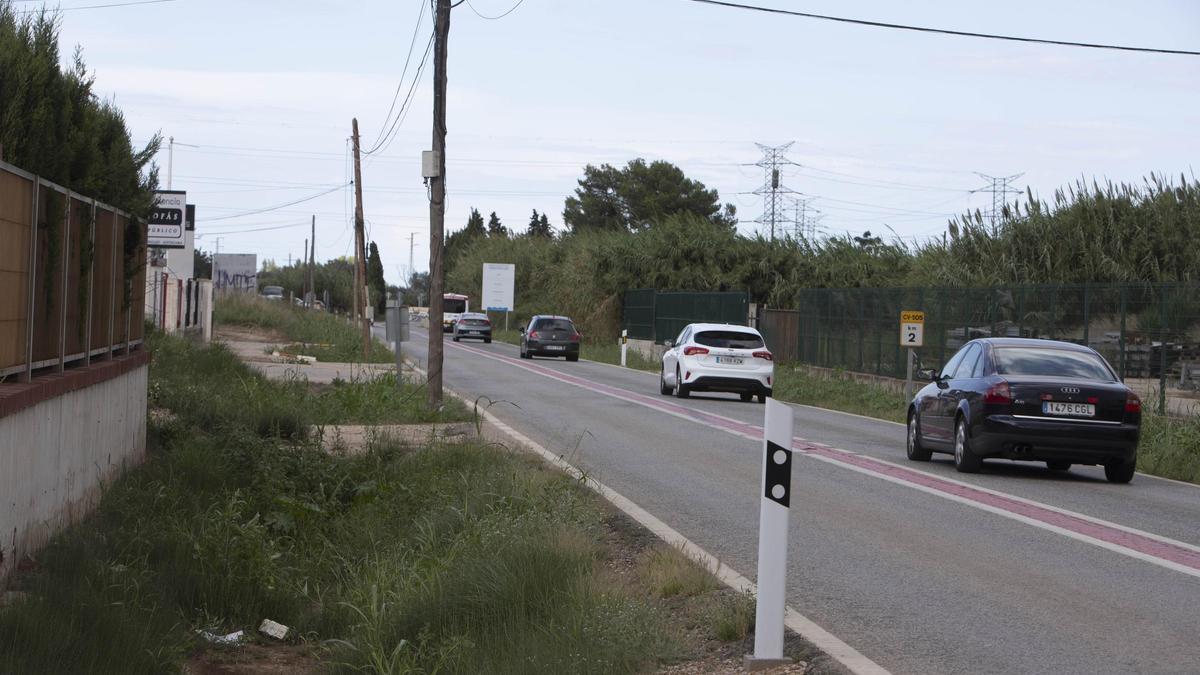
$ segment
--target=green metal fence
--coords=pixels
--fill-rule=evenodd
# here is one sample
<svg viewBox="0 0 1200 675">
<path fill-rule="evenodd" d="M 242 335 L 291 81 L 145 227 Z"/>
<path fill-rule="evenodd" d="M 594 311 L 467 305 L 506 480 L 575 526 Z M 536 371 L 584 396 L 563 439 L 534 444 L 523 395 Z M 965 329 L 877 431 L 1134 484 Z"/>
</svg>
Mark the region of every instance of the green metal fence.
<svg viewBox="0 0 1200 675">
<path fill-rule="evenodd" d="M 631 338 L 660 342 L 674 337 L 688 324 L 698 322 L 726 323 L 744 325 L 748 322 L 749 296 L 747 292 L 703 292 L 677 291 L 661 292 L 650 288 L 626 291 L 623 312 L 623 326 Z"/>
<path fill-rule="evenodd" d="M 1105 356 L 1124 380 L 1141 385 L 1141 391 L 1157 397 L 1160 411 L 1165 410 L 1168 396 L 1188 397 L 1195 386 L 1189 379 L 1189 364 L 1200 373 L 1200 284 L 1133 284 L 1125 285 L 1039 285 L 960 289 L 939 288 L 813 289 L 802 292 L 796 310 L 766 310 L 759 325 L 778 359 L 902 378 L 905 374 L 904 350 L 900 344 L 899 324 L 901 310 L 917 310 L 925 312 L 924 345 L 916 351 L 922 364 L 928 368 L 943 365 L 962 344 L 974 338 L 991 336 L 1057 339 L 1091 346 Z"/>
<path fill-rule="evenodd" d="M 628 337 L 635 339 L 648 340 L 654 340 L 656 290 L 652 289 L 627 290 L 624 295 L 623 312 L 623 328 L 628 331 Z"/>
</svg>

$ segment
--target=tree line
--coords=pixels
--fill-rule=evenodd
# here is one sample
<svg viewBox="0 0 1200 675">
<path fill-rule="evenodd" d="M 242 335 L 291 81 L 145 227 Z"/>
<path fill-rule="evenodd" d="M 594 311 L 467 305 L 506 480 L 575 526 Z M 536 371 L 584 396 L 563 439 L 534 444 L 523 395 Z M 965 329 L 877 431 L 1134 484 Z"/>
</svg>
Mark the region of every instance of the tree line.
<svg viewBox="0 0 1200 675">
<path fill-rule="evenodd" d="M 796 308 L 801 290 L 813 288 L 904 287 L 973 287 L 1014 284 L 1147 283 L 1200 281 L 1200 183 L 1193 177 L 1152 175 L 1140 184 L 1080 183 L 1058 190 L 1048 202 L 1027 191 L 1023 199 L 1005 206 L 995 226 L 977 211 L 949 219 L 945 236 L 914 243 L 865 233 L 824 236 L 812 240 L 787 236 L 773 240 L 739 234 L 724 214 L 714 191 L 699 200 L 679 203 L 671 192 L 664 199 L 635 185 L 622 188 L 619 180 L 598 188 L 587 175 L 567 204 L 563 219 L 577 219 L 556 237 L 475 236 L 448 255 L 447 289 L 476 296 L 480 293 L 483 262 L 516 263 L 518 315 L 548 312 L 570 314 L 597 336 L 616 332 L 623 292 L 635 288 L 674 290 L 746 290 L 756 302 L 782 308 Z"/>
</svg>

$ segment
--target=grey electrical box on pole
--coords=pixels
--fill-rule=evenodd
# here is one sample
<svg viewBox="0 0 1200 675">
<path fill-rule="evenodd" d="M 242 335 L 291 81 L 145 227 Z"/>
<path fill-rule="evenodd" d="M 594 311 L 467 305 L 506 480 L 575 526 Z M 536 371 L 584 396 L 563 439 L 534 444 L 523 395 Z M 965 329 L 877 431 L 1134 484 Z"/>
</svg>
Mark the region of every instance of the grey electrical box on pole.
<svg viewBox="0 0 1200 675">
<path fill-rule="evenodd" d="M 422 151 L 422 178 L 435 178 L 440 177 L 440 151 Z"/>
</svg>

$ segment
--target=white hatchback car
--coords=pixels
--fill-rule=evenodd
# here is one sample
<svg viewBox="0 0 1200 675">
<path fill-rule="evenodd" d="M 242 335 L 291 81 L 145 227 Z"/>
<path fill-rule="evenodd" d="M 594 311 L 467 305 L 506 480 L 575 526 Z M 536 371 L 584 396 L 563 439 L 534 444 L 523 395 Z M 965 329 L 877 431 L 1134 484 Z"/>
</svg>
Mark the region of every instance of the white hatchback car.
<svg viewBox="0 0 1200 675">
<path fill-rule="evenodd" d="M 692 392 L 706 391 L 739 393 L 742 401 L 750 401 L 756 394 L 761 404 L 772 394 L 774 368 L 773 357 L 760 333 L 751 327 L 723 324 L 696 323 L 686 326 L 677 338 L 664 343 L 667 349 L 662 358 L 662 368 L 660 376 L 660 392 L 665 395 L 673 394 L 684 399 Z"/>
</svg>

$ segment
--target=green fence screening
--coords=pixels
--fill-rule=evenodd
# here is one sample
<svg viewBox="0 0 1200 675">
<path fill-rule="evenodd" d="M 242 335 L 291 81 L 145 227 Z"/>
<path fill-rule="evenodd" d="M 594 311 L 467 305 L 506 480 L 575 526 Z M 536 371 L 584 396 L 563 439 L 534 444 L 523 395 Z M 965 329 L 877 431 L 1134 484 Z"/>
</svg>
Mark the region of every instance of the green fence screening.
<svg viewBox="0 0 1200 675">
<path fill-rule="evenodd" d="M 699 322 L 727 323 L 746 326 L 750 299 L 746 292 L 701 292 L 679 291 L 660 292 L 652 288 L 626 291 L 623 312 L 623 327 L 631 338 L 658 341 L 674 338 L 687 324 Z"/>
<path fill-rule="evenodd" d="M 624 295 L 623 312 L 623 328 L 628 331 L 628 337 L 635 339 L 648 340 L 654 340 L 654 324 L 656 291 L 652 289 L 627 290 Z"/>
<path fill-rule="evenodd" d="M 925 312 L 924 346 L 916 350 L 923 367 L 939 367 L 970 339 L 993 336 L 1056 339 L 1090 346 L 1105 356 L 1124 380 L 1145 385 L 1139 390 L 1153 393 L 1162 411 L 1170 387 L 1183 392 L 1196 388 L 1190 378 L 1189 366 L 1200 374 L 1200 284 L 1131 284 L 1127 285 L 1040 285 L 958 289 L 943 288 L 819 289 L 802 290 L 796 310 L 765 310 L 759 324 L 776 359 L 895 377 L 905 377 L 904 349 L 900 346 L 899 323 L 901 310 L 917 310 Z"/>
</svg>

